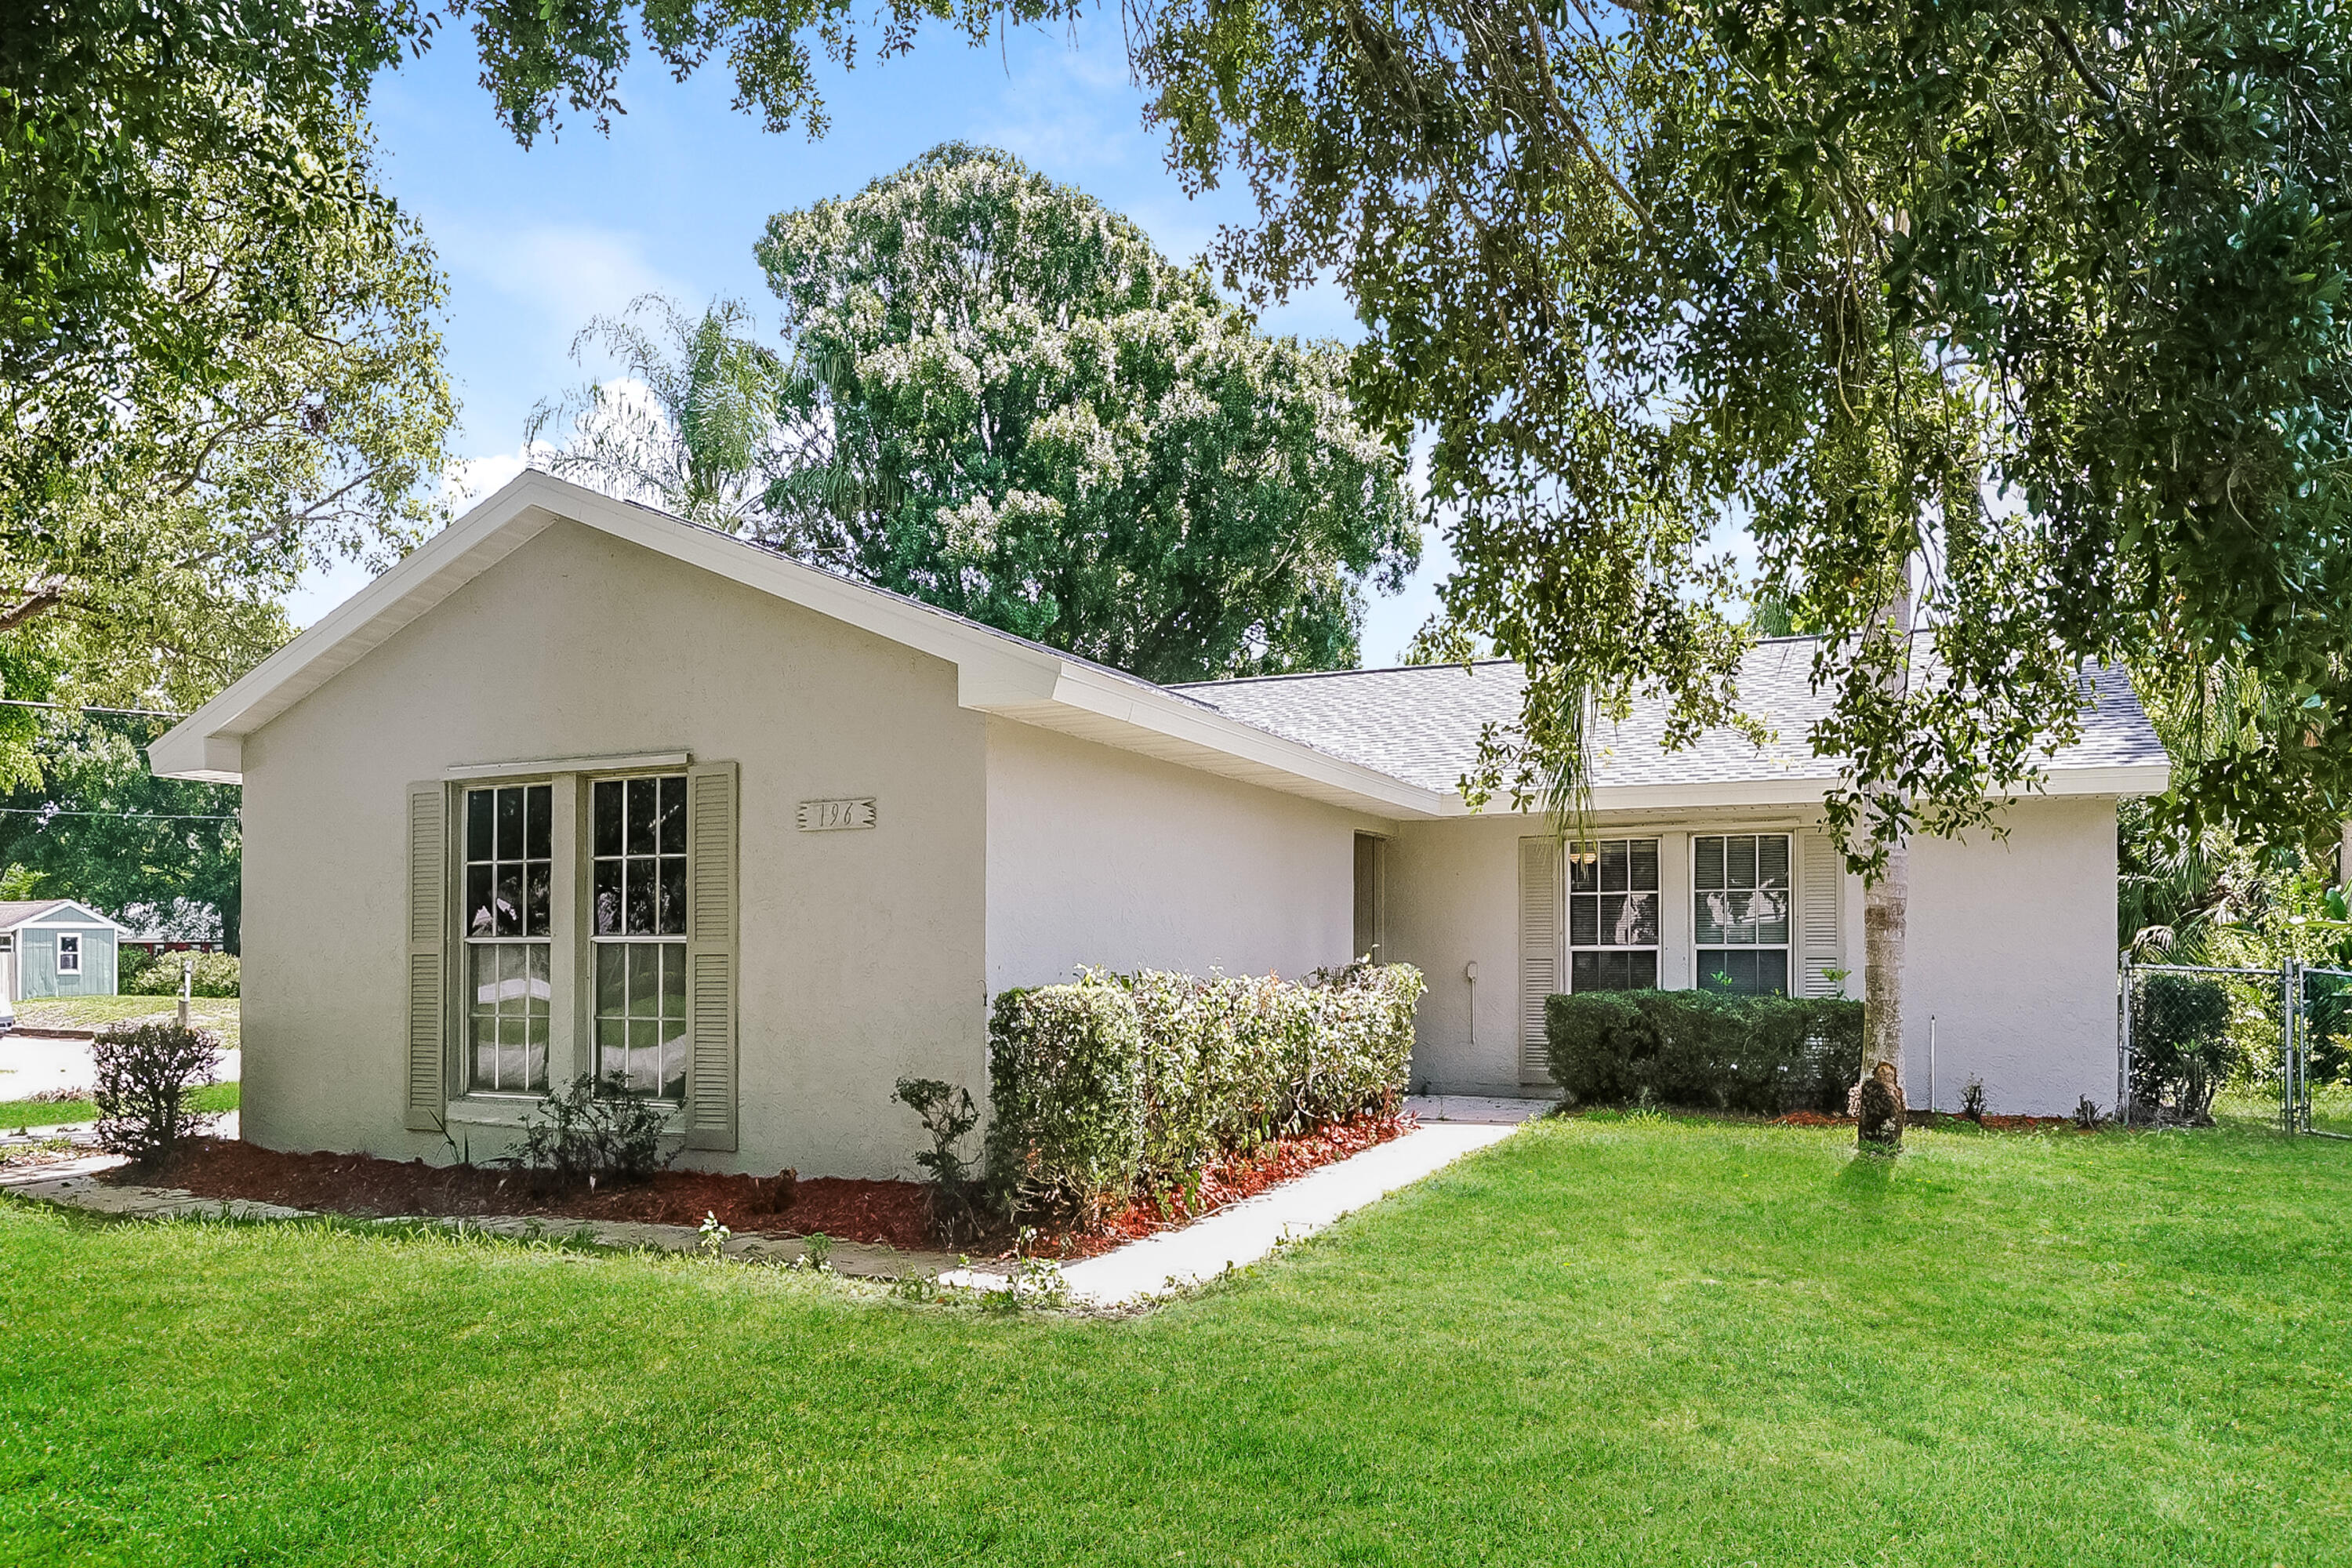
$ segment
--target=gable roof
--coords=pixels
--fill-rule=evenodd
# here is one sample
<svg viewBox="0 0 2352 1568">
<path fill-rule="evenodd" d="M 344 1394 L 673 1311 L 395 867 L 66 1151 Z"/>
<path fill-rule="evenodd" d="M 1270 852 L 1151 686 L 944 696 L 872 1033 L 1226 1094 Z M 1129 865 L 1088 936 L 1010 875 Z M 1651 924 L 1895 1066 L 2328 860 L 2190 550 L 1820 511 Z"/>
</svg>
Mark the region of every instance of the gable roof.
<svg viewBox="0 0 2352 1568">
<path fill-rule="evenodd" d="M 1185 685 L 1176 688 L 1225 712 L 1425 787 L 1449 790 L 1477 763 L 1482 729 L 1490 722 L 1507 729 L 1517 720 L 1525 675 L 1515 662 L 1491 659 L 1467 668 L 1458 664 L 1270 677 Z M 1762 749 L 1734 730 L 1713 728 L 1678 752 L 1664 750 L 1666 706 L 1656 697 L 1636 698 L 1624 721 L 1601 721 L 1592 737 L 1595 809 L 1638 809 L 1693 805 L 1780 805 L 1818 800 L 1841 772 L 1841 758 L 1814 756 L 1804 739 L 1830 708 L 1830 694 L 1814 690 L 1811 677 L 1815 638 L 1793 637 L 1764 640 L 1745 654 L 1738 678 L 1742 709 L 1776 732 Z M 2159 794 L 2168 784 L 2170 763 L 2123 670 L 2106 668 L 2090 684 L 2080 741 L 2044 760 L 2043 794 Z"/>
<path fill-rule="evenodd" d="M 160 738 L 150 749 L 151 764 L 158 774 L 239 783 L 243 741 L 550 527 L 569 521 L 633 542 L 956 665 L 961 705 L 1219 774 L 1387 817 L 1443 816 L 1451 796 L 1284 737 L 1178 692 L 899 595 L 840 577 L 750 542 L 532 470 L 508 483 Z"/>
<path fill-rule="evenodd" d="M 130 929 L 77 900 L 63 899 L 32 900 L 0 900 L 0 932 L 13 932 L 25 926 L 40 922 L 50 916 L 63 912 L 71 912 L 85 917 L 77 924 L 107 926 L 124 935 L 130 934 Z"/>
<path fill-rule="evenodd" d="M 240 783 L 243 741 L 559 521 L 593 528 L 954 664 L 961 706 L 1384 818 L 1466 816 L 1455 784 L 1475 764 L 1482 726 L 1516 720 L 1523 676 L 1514 663 L 1432 666 L 1160 686 L 900 595 L 825 572 L 752 542 L 532 470 L 510 481 L 152 743 L 149 760 L 157 774 Z M 1627 721 L 1596 736 L 1595 809 L 1817 803 L 1839 770 L 1803 748 L 1805 731 L 1826 704 L 1810 689 L 1810 641 L 1783 638 L 1752 649 L 1742 670 L 1742 697 L 1780 736 L 1762 752 L 1732 731 L 1710 731 L 1693 749 L 1663 752 L 1664 707 L 1638 701 Z M 2121 674 L 2102 672 L 2084 739 L 2050 762 L 2048 794 L 2158 794 L 2169 776 L 2163 751 Z"/>
</svg>

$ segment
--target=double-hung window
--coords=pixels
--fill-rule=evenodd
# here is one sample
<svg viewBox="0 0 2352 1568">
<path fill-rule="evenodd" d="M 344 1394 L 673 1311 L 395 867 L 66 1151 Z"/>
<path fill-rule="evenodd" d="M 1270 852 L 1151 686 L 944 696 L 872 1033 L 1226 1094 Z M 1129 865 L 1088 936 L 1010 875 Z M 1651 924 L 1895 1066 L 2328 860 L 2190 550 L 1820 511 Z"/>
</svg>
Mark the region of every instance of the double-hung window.
<svg viewBox="0 0 2352 1568">
<path fill-rule="evenodd" d="M 1601 839 L 1568 851 L 1569 942 L 1571 991 L 1655 989 L 1658 982 L 1660 869 L 1657 838 Z"/>
<path fill-rule="evenodd" d="M 1692 842 L 1695 944 L 1699 988 L 1745 994 L 1786 994 L 1790 986 L 1790 837 L 1783 833 L 1695 837 Z"/>
<path fill-rule="evenodd" d="M 79 934 L 64 933 L 58 938 L 58 970 L 60 974 L 79 974 L 81 971 L 81 939 Z"/>
<path fill-rule="evenodd" d="M 672 1100 L 683 1099 L 686 1081 L 687 779 L 683 773 L 596 780 L 591 788 L 595 1076 L 604 1084 L 618 1079 L 625 1092 Z"/>
<path fill-rule="evenodd" d="M 476 1092 L 539 1094 L 547 1091 L 551 1010 L 551 786 L 541 784 L 467 789 L 465 793 L 463 906 L 467 1013 L 466 1058 L 468 1087 Z"/>
</svg>

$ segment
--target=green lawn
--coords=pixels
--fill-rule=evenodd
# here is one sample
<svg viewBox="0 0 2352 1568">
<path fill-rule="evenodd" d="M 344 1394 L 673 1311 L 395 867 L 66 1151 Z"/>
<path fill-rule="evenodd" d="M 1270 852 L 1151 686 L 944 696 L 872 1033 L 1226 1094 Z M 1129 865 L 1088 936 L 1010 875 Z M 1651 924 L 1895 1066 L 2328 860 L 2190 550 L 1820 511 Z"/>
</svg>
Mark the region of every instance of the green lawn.
<svg viewBox="0 0 2352 1568">
<path fill-rule="evenodd" d="M 33 998 L 16 1004 L 18 1026 L 30 1029 L 88 1029 L 129 1018 L 176 1013 L 176 996 L 119 995 Z M 238 998 L 198 998 L 191 999 L 191 1022 L 222 1033 L 226 1048 L 238 1048 L 240 1005 Z"/>
<path fill-rule="evenodd" d="M 21 1100 L 0 1101 L 0 1131 L 94 1121 L 98 1110 L 91 1100 L 42 1101 Z M 209 1112 L 238 1110 L 239 1104 L 239 1084 L 235 1081 L 205 1086 L 194 1091 L 197 1109 Z"/>
<path fill-rule="evenodd" d="M 2136 1136 L 1918 1131 L 1898 1164 L 1854 1160 L 1843 1132 L 1590 1118 L 1536 1126 L 1237 1281 L 1139 1321 L 1089 1321 L 896 1305 L 821 1280 L 705 1260 L 626 1258 L 325 1228 L 102 1223 L 0 1202 L 0 1561 L 30 1563 L 2307 1563 L 2352 1560 L 2352 1294 L 2346 1282 L 2352 1145 L 2244 1130 Z"/>
</svg>

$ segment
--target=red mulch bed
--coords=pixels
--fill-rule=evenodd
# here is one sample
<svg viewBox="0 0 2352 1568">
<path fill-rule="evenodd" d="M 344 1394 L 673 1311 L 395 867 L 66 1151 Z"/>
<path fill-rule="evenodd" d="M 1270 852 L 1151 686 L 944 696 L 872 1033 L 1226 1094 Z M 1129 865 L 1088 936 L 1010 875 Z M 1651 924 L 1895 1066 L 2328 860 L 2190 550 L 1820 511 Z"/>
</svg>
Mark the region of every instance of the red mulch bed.
<svg viewBox="0 0 2352 1568">
<path fill-rule="evenodd" d="M 359 1216 L 510 1215 L 698 1226 L 709 1213 L 737 1234 L 811 1235 L 921 1250 L 936 1247 L 928 1231 L 928 1191 L 919 1183 L 826 1178 L 798 1179 L 780 1206 L 780 1179 L 673 1170 L 657 1173 L 647 1183 L 588 1191 L 550 1191 L 516 1172 L 389 1161 L 362 1155 L 279 1152 L 240 1142 L 200 1139 L 162 1172 L 121 1168 L 100 1179 L 171 1185 L 212 1198 L 237 1198 Z M 1092 1227 L 1044 1227 L 1033 1250 L 1071 1258 L 1095 1256 L 1149 1235 L 1179 1226 L 1324 1165 L 1393 1139 L 1418 1125 L 1409 1113 L 1374 1113 L 1276 1140 L 1252 1154 L 1233 1156 L 1210 1166 L 1193 1204 L 1172 1193 L 1166 1203 L 1139 1201 Z M 974 1251 L 998 1251 L 1011 1238 L 999 1236 Z"/>
<path fill-rule="evenodd" d="M 1411 1112 L 1370 1112 L 1348 1121 L 1328 1124 L 1279 1139 L 1251 1154 L 1231 1156 L 1212 1164 L 1202 1177 L 1196 1203 L 1188 1204 L 1181 1193 L 1168 1194 L 1166 1201 L 1140 1200 L 1108 1216 L 1095 1227 L 1042 1228 L 1034 1250 L 1070 1258 L 1092 1257 L 1158 1232 L 1174 1229 L 1277 1184 L 1395 1138 L 1418 1126 Z"/>
<path fill-rule="evenodd" d="M 649 1183 L 587 1191 L 542 1191 L 523 1173 L 478 1167 L 437 1166 L 345 1154 L 281 1152 L 238 1142 L 204 1139 L 161 1173 L 123 1170 L 116 1179 L 182 1187 L 205 1197 L 257 1200 L 289 1206 L 364 1216 L 513 1215 L 699 1226 L 709 1213 L 737 1233 L 814 1235 L 914 1250 L 929 1248 L 927 1190 L 918 1183 L 828 1178 L 799 1179 L 782 1207 L 779 1179 L 674 1170 L 656 1173 Z"/>
<path fill-rule="evenodd" d="M 2073 1125 L 2073 1118 L 1987 1114 L 1979 1124 L 1987 1130 L 2008 1131 L 2033 1131 Z M 1855 1119 L 1809 1110 L 1796 1110 L 1777 1119 L 1779 1124 L 1807 1127 L 1853 1127 Z M 1913 1111 L 1908 1113 L 1908 1125 L 1918 1126 L 1953 1123 L 1964 1119 L 1952 1114 Z"/>
</svg>

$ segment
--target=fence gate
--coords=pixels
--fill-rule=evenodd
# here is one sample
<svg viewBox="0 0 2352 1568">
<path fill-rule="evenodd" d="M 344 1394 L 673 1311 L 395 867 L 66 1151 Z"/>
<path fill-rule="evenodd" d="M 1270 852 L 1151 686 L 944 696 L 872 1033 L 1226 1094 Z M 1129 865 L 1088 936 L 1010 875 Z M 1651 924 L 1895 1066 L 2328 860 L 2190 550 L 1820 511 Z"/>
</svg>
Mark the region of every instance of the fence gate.
<svg viewBox="0 0 2352 1568">
<path fill-rule="evenodd" d="M 2193 1110 L 2208 1110 L 2231 1057 L 2239 1051 L 2275 1065 L 2279 1125 L 2284 1132 L 2338 1136 L 2313 1126 L 2312 1095 L 2315 1069 L 2325 1079 L 2336 1078 L 2347 1047 L 2352 1047 L 2352 973 L 2286 963 L 2275 969 L 2130 963 L 2122 965 L 2118 1016 L 2117 1114 L 2126 1124 L 2154 1119 L 2159 1107 L 2141 1102 L 2156 1081 L 2150 1064 L 2164 1060 L 2181 1098 L 2196 1100 Z M 2166 977 L 2200 978 L 2213 984 L 2174 984 Z"/>
</svg>

